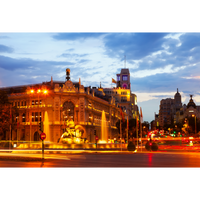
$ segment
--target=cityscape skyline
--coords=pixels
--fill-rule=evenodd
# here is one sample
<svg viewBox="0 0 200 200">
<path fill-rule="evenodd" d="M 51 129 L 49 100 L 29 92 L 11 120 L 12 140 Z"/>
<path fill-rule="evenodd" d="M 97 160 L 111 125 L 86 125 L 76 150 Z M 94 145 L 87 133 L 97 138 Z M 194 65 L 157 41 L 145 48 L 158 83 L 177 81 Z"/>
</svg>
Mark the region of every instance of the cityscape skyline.
<svg viewBox="0 0 200 200">
<path fill-rule="evenodd" d="M 133 33 L 121 32 L 117 33 L 107 32 L 86 32 L 74 33 L 70 32 L 64 33 L 6 33 L 0 32 L 0 87 L 32 84 L 50 81 L 52 75 L 54 80 L 61 81 L 65 81 L 65 73 L 63 69 L 69 67 L 71 70 L 71 81 L 78 81 L 80 77 L 84 85 L 95 87 L 101 86 L 105 88 L 114 87 L 116 84 L 111 84 L 112 78 L 116 79 L 116 74 L 124 67 L 129 68 L 131 79 L 131 92 L 137 95 L 138 103 L 138 107 L 141 107 L 145 121 L 151 122 L 154 118 L 154 113 L 158 113 L 161 100 L 167 98 L 173 98 L 178 88 L 181 95 L 183 104 L 187 104 L 190 98 L 190 94 L 193 94 L 193 99 L 197 105 L 200 101 L 200 94 L 198 91 L 198 82 L 200 78 L 198 67 L 200 62 L 198 56 L 198 52 L 200 48 L 200 33 Z"/>
</svg>

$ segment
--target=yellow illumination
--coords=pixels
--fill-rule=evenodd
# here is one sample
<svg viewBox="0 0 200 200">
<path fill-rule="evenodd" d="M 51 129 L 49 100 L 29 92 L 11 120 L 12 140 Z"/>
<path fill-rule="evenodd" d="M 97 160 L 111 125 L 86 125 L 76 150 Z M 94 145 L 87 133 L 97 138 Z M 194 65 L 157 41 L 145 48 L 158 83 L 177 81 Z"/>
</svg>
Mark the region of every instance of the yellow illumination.
<svg viewBox="0 0 200 200">
<path fill-rule="evenodd" d="M 49 92 L 46 90 L 44 90 L 43 93 L 46 94 Z"/>
<path fill-rule="evenodd" d="M 34 93 L 34 90 L 33 89 L 29 92 Z"/>
</svg>

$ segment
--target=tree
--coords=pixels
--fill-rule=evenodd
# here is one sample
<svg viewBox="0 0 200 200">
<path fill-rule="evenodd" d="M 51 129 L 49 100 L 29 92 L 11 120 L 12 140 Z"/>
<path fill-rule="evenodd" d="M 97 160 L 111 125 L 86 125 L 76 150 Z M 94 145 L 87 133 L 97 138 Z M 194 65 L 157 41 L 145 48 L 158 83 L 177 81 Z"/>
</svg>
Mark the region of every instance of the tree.
<svg viewBox="0 0 200 200">
<path fill-rule="evenodd" d="M 128 135 L 129 139 L 131 138 L 135 138 L 137 137 L 136 130 L 136 119 L 130 119 L 129 122 L 129 126 Z M 122 138 L 124 138 L 125 139 L 127 135 L 127 120 L 122 121 L 121 119 Z M 116 127 L 118 128 L 118 132 L 120 135 L 120 120 L 118 120 L 116 124 Z M 138 121 L 138 137 L 140 134 L 140 121 Z"/>
<path fill-rule="evenodd" d="M 10 124 L 11 126 L 11 130 L 16 124 L 15 120 L 14 122 L 14 118 L 17 114 L 18 116 L 18 109 L 16 107 L 12 107 L 10 102 L 9 101 L 7 94 L 5 91 L 0 90 L 0 135 L 2 139 L 6 139 L 6 132 L 10 130 Z"/>
</svg>

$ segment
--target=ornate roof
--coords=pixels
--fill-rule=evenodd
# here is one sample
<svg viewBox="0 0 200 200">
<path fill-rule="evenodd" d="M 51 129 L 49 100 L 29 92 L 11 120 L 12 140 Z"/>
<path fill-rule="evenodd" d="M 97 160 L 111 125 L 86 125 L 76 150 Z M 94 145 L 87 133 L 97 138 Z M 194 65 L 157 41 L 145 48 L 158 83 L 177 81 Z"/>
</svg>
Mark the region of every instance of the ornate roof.
<svg viewBox="0 0 200 200">
<path fill-rule="evenodd" d="M 190 95 L 191 98 L 188 104 L 187 103 L 187 108 L 192 107 L 196 108 L 196 104 L 193 102 L 192 95 Z"/>
</svg>

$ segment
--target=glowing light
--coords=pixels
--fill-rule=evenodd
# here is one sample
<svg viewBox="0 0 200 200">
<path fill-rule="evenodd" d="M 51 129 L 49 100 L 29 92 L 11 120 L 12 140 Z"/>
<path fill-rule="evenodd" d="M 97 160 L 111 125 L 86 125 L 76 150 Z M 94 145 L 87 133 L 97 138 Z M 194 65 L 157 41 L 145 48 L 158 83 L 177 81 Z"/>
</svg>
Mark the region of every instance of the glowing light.
<svg viewBox="0 0 200 200">
<path fill-rule="evenodd" d="M 34 93 L 34 90 L 33 89 L 29 92 Z"/>
<path fill-rule="evenodd" d="M 49 92 L 46 90 L 44 90 L 43 93 L 46 94 Z"/>
<path fill-rule="evenodd" d="M 37 93 L 40 93 L 42 91 L 39 89 L 38 88 Z"/>
</svg>

